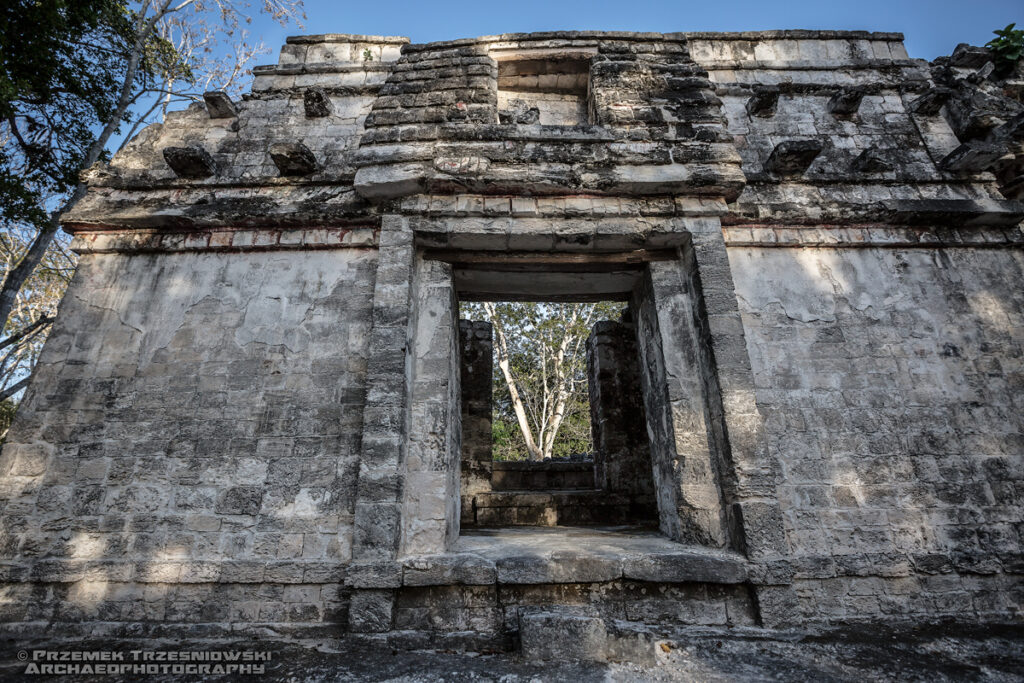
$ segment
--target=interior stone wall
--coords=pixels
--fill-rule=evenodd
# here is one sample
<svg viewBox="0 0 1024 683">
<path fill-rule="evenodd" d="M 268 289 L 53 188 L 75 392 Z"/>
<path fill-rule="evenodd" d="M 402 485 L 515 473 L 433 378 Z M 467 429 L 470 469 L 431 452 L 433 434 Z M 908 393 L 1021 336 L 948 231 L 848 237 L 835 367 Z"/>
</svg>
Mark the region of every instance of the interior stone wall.
<svg viewBox="0 0 1024 683">
<path fill-rule="evenodd" d="M 6 583 L 0 601 L 7 620 L 45 621 L 75 616 L 100 621 L 194 621 L 211 609 L 243 622 L 329 621 L 341 606 L 339 582 L 351 555 L 353 514 L 376 259 L 376 250 L 340 249 L 319 251 L 84 254 L 0 459 L 0 536 L 4 550 L 0 571 Z M 247 592 L 237 588 L 244 583 L 262 584 Z"/>
<path fill-rule="evenodd" d="M 660 527 L 665 535 L 680 542 L 726 548 L 729 541 L 713 436 L 699 355 L 701 341 L 695 327 L 694 304 L 681 261 L 650 263 L 646 274 L 630 306 L 635 312 L 642 385 Z"/>
<path fill-rule="evenodd" d="M 491 490 L 492 464 L 492 374 L 493 368 L 491 324 L 485 321 L 459 320 L 460 346 L 460 374 L 462 410 L 461 477 L 461 519 L 464 524 L 473 522 L 473 496 L 480 492 Z"/>
<path fill-rule="evenodd" d="M 733 248 L 728 249 L 756 384 L 757 400 L 766 417 L 766 439 L 781 466 L 778 493 L 804 617 L 844 619 L 949 614 L 961 618 L 1019 615 L 1024 557 L 1021 544 L 1024 429 L 1024 289 L 1024 254 L 1018 249 L 982 248 L 895 249 Z"/>
<path fill-rule="evenodd" d="M 650 451 L 646 428 L 635 334 L 632 326 L 613 321 L 601 321 L 594 326 L 587 342 L 588 389 L 598 486 L 610 492 L 625 493 L 653 499 L 654 489 Z"/>
</svg>

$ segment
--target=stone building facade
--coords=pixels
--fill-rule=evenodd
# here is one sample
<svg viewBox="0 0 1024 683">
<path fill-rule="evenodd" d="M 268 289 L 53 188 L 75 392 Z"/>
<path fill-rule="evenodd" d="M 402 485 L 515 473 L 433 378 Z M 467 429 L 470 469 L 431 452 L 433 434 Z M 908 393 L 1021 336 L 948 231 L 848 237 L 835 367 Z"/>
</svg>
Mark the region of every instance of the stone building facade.
<svg viewBox="0 0 1024 683">
<path fill-rule="evenodd" d="M 899 33 L 781 31 L 756 33 L 577 33 L 513 34 L 422 45 L 391 37 L 324 35 L 289 38 L 276 65 L 257 68 L 252 92 L 236 103 L 217 93 L 145 130 L 108 164 L 88 171 L 89 193 L 64 220 L 81 261 L 0 458 L 0 609 L 7 631 L 124 634 L 386 633 L 395 643 L 462 642 L 544 647 L 551 631 L 612 649 L 664 624 L 790 625 L 946 618 L 993 622 L 1019 620 L 1024 599 L 1024 348 L 1021 74 L 995 76 L 984 50 L 964 48 L 933 64 L 907 58 Z M 602 322 L 591 337 L 591 400 L 599 452 L 596 471 L 554 463 L 544 471 L 489 461 L 489 326 L 458 319 L 458 301 L 511 299 L 629 301 L 627 320 Z"/>
</svg>

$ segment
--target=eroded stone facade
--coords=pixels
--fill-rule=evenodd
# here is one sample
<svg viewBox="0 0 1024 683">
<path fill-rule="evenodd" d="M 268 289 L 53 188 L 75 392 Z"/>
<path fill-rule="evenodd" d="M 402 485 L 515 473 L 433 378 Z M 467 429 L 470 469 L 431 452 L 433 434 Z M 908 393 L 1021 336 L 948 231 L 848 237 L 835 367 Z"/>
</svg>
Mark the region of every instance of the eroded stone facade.
<svg viewBox="0 0 1024 683">
<path fill-rule="evenodd" d="M 791 31 L 725 34 L 550 33 L 505 35 L 417 46 L 401 38 L 331 35 L 290 38 L 277 65 L 257 68 L 252 93 L 234 104 L 218 94 L 145 130 L 108 164 L 89 170 L 89 194 L 64 220 L 82 261 L 0 457 L 0 609 L 12 633 L 60 627 L 64 633 L 385 632 L 394 643 L 514 644 L 543 652 L 558 633 L 576 633 L 581 649 L 615 653 L 661 624 L 780 625 L 950 617 L 966 621 L 1018 621 L 1021 615 L 1024 343 L 1021 72 L 994 75 L 983 50 L 965 47 L 933 64 L 907 58 L 899 34 Z M 457 319 L 459 299 L 628 300 L 629 319 L 594 331 L 591 393 L 598 430 L 629 424 L 624 441 L 605 431 L 591 500 L 646 500 L 657 531 L 512 525 L 500 502 L 541 474 L 494 466 L 488 455 L 489 329 Z M 550 465 L 543 481 L 576 490 L 587 473 Z M 625 413 L 619 396 L 643 409 Z"/>
</svg>

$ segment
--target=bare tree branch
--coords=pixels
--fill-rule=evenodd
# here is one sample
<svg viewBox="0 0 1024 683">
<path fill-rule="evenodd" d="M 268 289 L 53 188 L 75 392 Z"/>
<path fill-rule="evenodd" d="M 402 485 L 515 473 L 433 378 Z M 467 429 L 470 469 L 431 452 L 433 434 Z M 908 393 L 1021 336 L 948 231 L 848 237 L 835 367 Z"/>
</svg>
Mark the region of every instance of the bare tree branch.
<svg viewBox="0 0 1024 683">
<path fill-rule="evenodd" d="M 15 384 L 0 391 L 0 401 L 4 401 L 17 393 L 27 386 L 30 380 L 30 376 L 29 375 Z"/>
</svg>

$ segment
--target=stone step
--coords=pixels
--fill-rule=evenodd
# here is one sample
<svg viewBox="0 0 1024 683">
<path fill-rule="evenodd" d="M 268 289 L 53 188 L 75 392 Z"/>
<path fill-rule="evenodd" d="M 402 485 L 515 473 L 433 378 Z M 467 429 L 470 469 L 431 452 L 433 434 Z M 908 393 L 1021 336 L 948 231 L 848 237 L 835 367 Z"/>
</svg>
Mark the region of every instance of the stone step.
<svg viewBox="0 0 1024 683">
<path fill-rule="evenodd" d="M 653 497 L 630 496 L 592 489 L 538 491 L 530 490 L 495 491 L 476 494 L 473 500 L 476 527 L 525 526 L 565 526 L 626 524 L 642 522 L 656 519 L 656 506 Z"/>
<path fill-rule="evenodd" d="M 526 490 L 542 490 L 593 489 L 595 485 L 595 465 L 593 460 L 588 461 L 557 461 L 539 462 L 517 461 L 496 461 L 492 462 L 491 487 L 497 491 Z"/>
</svg>

